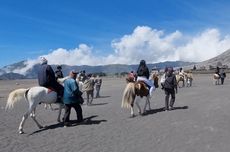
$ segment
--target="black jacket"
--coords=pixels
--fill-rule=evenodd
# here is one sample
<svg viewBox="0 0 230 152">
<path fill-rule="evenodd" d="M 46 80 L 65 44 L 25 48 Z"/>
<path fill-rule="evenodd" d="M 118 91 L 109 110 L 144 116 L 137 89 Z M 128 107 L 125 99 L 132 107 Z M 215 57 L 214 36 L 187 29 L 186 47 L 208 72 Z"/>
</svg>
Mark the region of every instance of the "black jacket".
<svg viewBox="0 0 230 152">
<path fill-rule="evenodd" d="M 177 89 L 177 85 L 176 76 L 173 74 L 169 74 L 171 75 L 167 75 L 164 83 L 164 88 L 167 89 Z"/>
<path fill-rule="evenodd" d="M 137 72 L 137 76 L 145 76 L 148 80 L 149 78 L 149 74 L 150 76 L 149 69 L 145 66 L 139 66 Z"/>
<path fill-rule="evenodd" d="M 63 78 L 64 77 L 62 71 L 61 70 L 57 70 L 56 69 L 55 74 L 56 79 L 61 78 Z"/>
</svg>

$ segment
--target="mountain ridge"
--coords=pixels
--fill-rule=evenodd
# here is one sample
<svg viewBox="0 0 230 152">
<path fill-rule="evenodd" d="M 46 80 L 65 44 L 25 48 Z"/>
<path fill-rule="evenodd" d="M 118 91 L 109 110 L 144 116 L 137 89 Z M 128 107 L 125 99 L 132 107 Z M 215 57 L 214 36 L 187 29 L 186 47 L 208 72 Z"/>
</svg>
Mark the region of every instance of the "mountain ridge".
<svg viewBox="0 0 230 152">
<path fill-rule="evenodd" d="M 84 70 L 88 73 L 105 73 L 109 75 L 113 75 L 117 73 L 128 72 L 132 71 L 136 71 L 138 64 L 131 65 L 121 64 L 110 64 L 108 65 L 102 65 L 94 66 L 84 65 L 76 66 L 62 65 L 62 70 L 64 75 L 68 75 L 69 71 L 71 71 L 73 69 L 80 71 Z M 24 75 L 13 71 L 19 71 L 26 66 L 25 63 L 25 61 L 21 61 L 7 66 L 5 66 L 1 69 L 0 70 L 0 79 L 11 79 L 30 78 L 37 78 L 37 72 L 39 65 L 40 64 L 36 64 L 31 68 L 30 68 L 26 71 Z M 194 62 L 173 61 L 167 61 L 165 62 L 161 62 L 152 64 L 148 64 L 146 65 L 150 68 L 149 69 L 155 68 L 162 69 L 166 67 L 167 66 L 178 67 L 182 67 L 188 65 L 194 64 Z M 57 65 L 51 65 L 54 71 L 56 70 Z"/>
</svg>

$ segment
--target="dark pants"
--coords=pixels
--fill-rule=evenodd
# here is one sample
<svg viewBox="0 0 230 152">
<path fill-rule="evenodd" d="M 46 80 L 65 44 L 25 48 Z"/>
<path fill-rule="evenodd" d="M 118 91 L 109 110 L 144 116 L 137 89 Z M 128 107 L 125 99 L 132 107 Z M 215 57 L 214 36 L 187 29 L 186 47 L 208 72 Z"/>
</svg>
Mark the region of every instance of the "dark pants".
<svg viewBox="0 0 230 152">
<path fill-rule="evenodd" d="M 173 89 L 169 89 L 165 88 L 165 96 L 166 94 L 165 99 L 165 110 L 169 110 L 169 106 L 172 108 L 174 104 L 175 100 L 175 90 Z M 169 103 L 169 98 L 171 94 L 170 106 Z"/>
<path fill-rule="evenodd" d="M 57 95 L 62 97 L 64 92 L 64 87 L 60 84 L 57 82 L 55 82 L 51 84 L 51 86 L 57 93 Z"/>
<path fill-rule="evenodd" d="M 55 82 L 51 82 L 51 83 L 47 85 L 43 85 L 43 87 L 54 89 L 55 92 L 57 92 L 57 98 L 56 102 L 58 103 L 62 102 L 62 98 L 64 93 L 64 87 L 60 84 L 58 82 L 54 81 Z"/>
<path fill-rule="evenodd" d="M 221 84 L 223 85 L 224 82 L 224 78 L 221 78 Z"/>
<path fill-rule="evenodd" d="M 96 96 L 94 97 L 99 98 L 100 96 L 100 89 L 101 85 L 97 85 L 95 86 L 96 92 Z"/>
<path fill-rule="evenodd" d="M 77 103 L 73 104 L 65 104 L 65 109 L 64 120 L 63 121 L 65 126 L 68 122 L 69 124 L 70 119 L 68 118 L 70 118 L 71 108 L 73 107 L 75 109 L 77 116 L 77 121 L 80 122 L 83 120 L 82 111 L 81 105 L 79 104 L 75 104 Z"/>
<path fill-rule="evenodd" d="M 87 105 L 91 105 L 93 100 L 94 90 L 88 90 L 90 91 L 86 91 L 87 103 Z"/>
<path fill-rule="evenodd" d="M 47 88 L 50 88 L 57 92 L 57 96 L 60 97 L 61 96 L 62 97 L 64 93 L 64 87 L 60 84 L 57 82 L 56 81 L 52 82 L 48 83 L 50 84 L 40 85 Z"/>
</svg>

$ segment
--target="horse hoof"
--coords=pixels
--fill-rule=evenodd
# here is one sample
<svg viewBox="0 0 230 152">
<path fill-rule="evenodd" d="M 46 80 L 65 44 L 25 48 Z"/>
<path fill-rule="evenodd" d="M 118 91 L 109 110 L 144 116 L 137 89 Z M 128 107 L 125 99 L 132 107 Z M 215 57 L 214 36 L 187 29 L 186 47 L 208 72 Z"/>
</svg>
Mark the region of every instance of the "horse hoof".
<svg viewBox="0 0 230 152">
<path fill-rule="evenodd" d="M 143 116 L 147 114 L 147 111 L 146 111 L 142 113 L 141 116 Z"/>
<path fill-rule="evenodd" d="M 20 134 L 24 134 L 24 131 L 20 130 L 19 133 Z"/>
<path fill-rule="evenodd" d="M 130 118 L 134 118 L 135 116 L 133 113 L 130 117 Z"/>
<path fill-rule="evenodd" d="M 39 126 L 39 130 L 40 129 L 46 128 L 43 126 Z"/>
</svg>

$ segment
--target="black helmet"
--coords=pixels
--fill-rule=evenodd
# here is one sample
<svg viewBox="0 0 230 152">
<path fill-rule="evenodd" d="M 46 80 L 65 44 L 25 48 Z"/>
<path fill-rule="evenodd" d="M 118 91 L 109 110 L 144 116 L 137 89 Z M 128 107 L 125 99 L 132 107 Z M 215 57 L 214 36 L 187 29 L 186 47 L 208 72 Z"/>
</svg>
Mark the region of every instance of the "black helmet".
<svg viewBox="0 0 230 152">
<path fill-rule="evenodd" d="M 145 60 L 141 60 L 140 63 L 142 65 L 146 64 Z"/>
<path fill-rule="evenodd" d="M 61 65 L 59 65 L 58 64 L 57 69 L 62 69 Z"/>
</svg>

